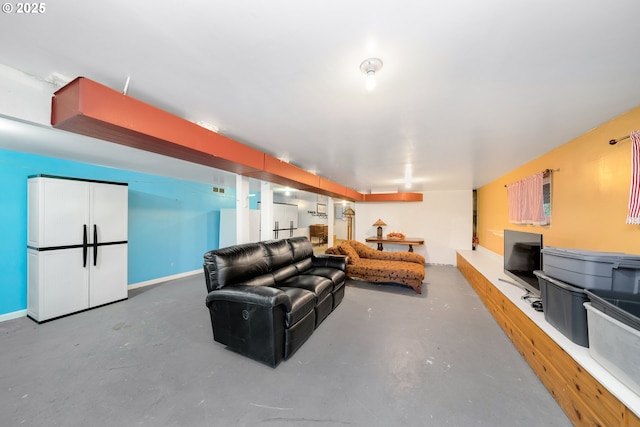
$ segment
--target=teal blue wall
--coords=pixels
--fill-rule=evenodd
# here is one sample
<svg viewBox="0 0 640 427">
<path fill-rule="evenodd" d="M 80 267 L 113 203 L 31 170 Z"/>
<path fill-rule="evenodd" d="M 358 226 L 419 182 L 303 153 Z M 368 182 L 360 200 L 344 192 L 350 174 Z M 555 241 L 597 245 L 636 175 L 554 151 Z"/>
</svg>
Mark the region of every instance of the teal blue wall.
<svg viewBox="0 0 640 427">
<path fill-rule="evenodd" d="M 157 176 L 5 150 L 0 151 L 0 315 L 26 309 L 27 177 L 36 174 L 45 174 L 110 181 L 125 182 L 129 184 L 129 212 L 128 283 L 132 284 L 199 269 L 202 265 L 202 255 L 208 250 L 218 248 L 220 208 L 235 208 L 235 194 L 233 190 L 222 194 L 211 192 L 211 185 Z"/>
</svg>

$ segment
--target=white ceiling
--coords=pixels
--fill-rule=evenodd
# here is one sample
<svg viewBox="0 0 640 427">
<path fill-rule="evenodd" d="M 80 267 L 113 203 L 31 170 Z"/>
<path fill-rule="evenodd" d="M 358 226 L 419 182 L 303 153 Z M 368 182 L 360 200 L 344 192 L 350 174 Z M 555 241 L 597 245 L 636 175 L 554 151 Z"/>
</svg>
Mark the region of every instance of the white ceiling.
<svg viewBox="0 0 640 427">
<path fill-rule="evenodd" d="M 47 81 L 52 76 L 84 76 L 121 91 L 130 76 L 127 94 L 190 120 L 215 124 L 223 134 L 351 188 L 361 191 L 402 190 L 406 164 L 410 164 L 415 181 L 410 191 L 472 189 L 482 185 L 640 104 L 640 0 L 520 0 L 374 1 L 310 1 L 300 0 L 204 1 L 112 0 L 99 2 L 62 0 L 47 2 L 44 14 L 3 13 L 0 18 L 0 63 Z M 123 167 L 200 180 L 216 174 L 204 168 L 150 154 L 122 157 L 123 147 L 100 143 L 82 144 L 76 139 L 58 138 L 47 150 L 61 150 L 75 159 L 113 166 L 121 158 Z M 373 55 L 385 63 L 377 76 L 377 90 L 367 93 L 359 63 Z"/>
</svg>

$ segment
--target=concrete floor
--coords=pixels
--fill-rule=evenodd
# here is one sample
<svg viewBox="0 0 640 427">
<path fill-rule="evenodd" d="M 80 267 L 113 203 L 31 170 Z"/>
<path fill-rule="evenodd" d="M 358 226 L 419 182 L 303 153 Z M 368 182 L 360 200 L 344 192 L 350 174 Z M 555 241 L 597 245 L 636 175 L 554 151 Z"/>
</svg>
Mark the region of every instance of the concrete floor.
<svg viewBox="0 0 640 427">
<path fill-rule="evenodd" d="M 572 425 L 454 266 L 428 266 L 422 296 L 400 286 L 349 282 L 343 303 L 326 319 L 297 353 L 274 369 L 235 354 L 213 340 L 205 299 L 204 278 L 199 275 L 131 291 L 129 300 L 38 325 L 27 317 L 0 323 L 0 425 L 5 426 L 355 426 L 566 426 Z"/>
</svg>

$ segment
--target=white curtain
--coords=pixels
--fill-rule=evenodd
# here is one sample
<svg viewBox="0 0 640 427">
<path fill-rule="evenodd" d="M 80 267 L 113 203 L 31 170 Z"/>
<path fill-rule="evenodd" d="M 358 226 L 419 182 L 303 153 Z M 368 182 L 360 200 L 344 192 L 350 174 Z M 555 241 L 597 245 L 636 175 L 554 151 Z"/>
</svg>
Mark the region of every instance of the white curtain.
<svg viewBox="0 0 640 427">
<path fill-rule="evenodd" d="M 630 188 L 629 204 L 628 205 L 629 209 L 626 224 L 640 224 L 640 131 L 635 131 L 630 134 L 632 155 L 631 154 L 632 162 L 632 168 Z"/>
<path fill-rule="evenodd" d="M 545 217 L 543 203 L 543 171 L 536 174 L 525 178 L 521 180 L 507 185 L 507 192 L 509 221 L 515 224 L 547 225 L 548 221 Z"/>
</svg>

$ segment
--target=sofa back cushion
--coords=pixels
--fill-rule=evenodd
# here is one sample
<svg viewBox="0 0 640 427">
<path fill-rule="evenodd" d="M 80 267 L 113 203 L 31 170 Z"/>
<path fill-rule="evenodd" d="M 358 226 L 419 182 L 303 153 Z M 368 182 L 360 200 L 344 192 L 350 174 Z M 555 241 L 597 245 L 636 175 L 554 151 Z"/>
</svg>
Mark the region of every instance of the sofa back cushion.
<svg viewBox="0 0 640 427">
<path fill-rule="evenodd" d="M 347 256 L 347 260 L 348 264 L 353 264 L 357 263 L 360 259 L 360 257 L 356 251 L 350 244 L 346 242 L 343 242 L 338 245 L 338 249 L 341 254 Z"/>
<path fill-rule="evenodd" d="M 303 237 L 296 237 L 287 239 L 292 250 L 293 256 L 293 260 L 296 262 L 303 260 L 306 258 L 311 258 L 313 255 L 313 249 L 310 241 L 306 237 L 302 236 Z"/>
<path fill-rule="evenodd" d="M 270 265 L 271 270 L 274 271 L 288 265 L 291 265 L 293 261 L 293 254 L 292 249 L 287 240 L 276 240 L 266 241 L 261 243 L 265 249 L 265 253 Z"/>
<path fill-rule="evenodd" d="M 276 283 L 276 285 L 298 274 L 298 270 L 296 269 L 295 265 L 291 264 L 280 268 L 272 272 L 273 277 Z"/>
<path fill-rule="evenodd" d="M 417 253 L 404 251 L 394 252 L 396 251 L 381 251 L 374 249 L 363 243 L 354 240 L 350 240 L 343 243 L 348 243 L 358 254 L 362 258 L 395 261 L 401 261 L 412 262 L 424 265 L 425 263 L 425 258 L 421 255 Z"/>
<path fill-rule="evenodd" d="M 334 247 L 330 247 L 325 250 L 325 254 L 336 255 L 343 255 L 336 246 L 332 246 Z"/>
<path fill-rule="evenodd" d="M 301 274 L 312 268 L 313 264 L 312 258 L 310 256 L 309 258 L 305 258 L 301 260 L 294 263 L 294 265 L 297 271 L 297 273 Z"/>
<path fill-rule="evenodd" d="M 268 259 L 265 255 L 264 247 L 260 244 L 254 243 L 237 245 L 207 252 L 204 256 L 204 266 L 206 285 L 209 292 L 213 290 L 235 285 L 269 286 L 275 283 L 272 275 L 267 273 L 271 272 Z"/>
<path fill-rule="evenodd" d="M 345 242 L 342 242 L 352 247 L 359 256 L 364 258 L 368 258 L 374 255 L 378 251 L 361 242 L 354 240 L 349 240 Z"/>
</svg>

